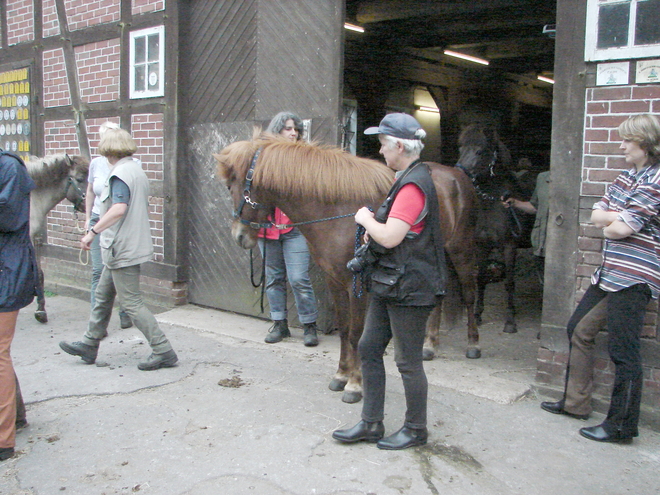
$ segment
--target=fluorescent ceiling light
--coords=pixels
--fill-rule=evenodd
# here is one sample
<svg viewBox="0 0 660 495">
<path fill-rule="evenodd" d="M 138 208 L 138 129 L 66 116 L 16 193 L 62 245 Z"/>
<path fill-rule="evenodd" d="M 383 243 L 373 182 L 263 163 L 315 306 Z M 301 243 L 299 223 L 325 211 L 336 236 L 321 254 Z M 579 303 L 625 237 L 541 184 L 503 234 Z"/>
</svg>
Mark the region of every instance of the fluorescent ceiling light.
<svg viewBox="0 0 660 495">
<path fill-rule="evenodd" d="M 476 57 L 469 55 L 456 52 L 449 50 L 444 50 L 443 54 L 450 56 L 462 59 L 480 64 L 485 65 L 489 65 L 489 61 Z"/>
<path fill-rule="evenodd" d="M 553 79 L 546 77 L 538 75 L 537 78 L 539 80 L 550 84 L 554 84 L 555 82 Z"/>
<path fill-rule="evenodd" d="M 439 108 L 426 106 L 418 106 L 419 111 L 423 111 L 435 113 L 440 113 L 440 112 Z"/>
<path fill-rule="evenodd" d="M 343 28 L 354 31 L 361 33 L 362 33 L 366 30 L 363 27 L 356 25 L 348 23 L 345 23 Z"/>
</svg>

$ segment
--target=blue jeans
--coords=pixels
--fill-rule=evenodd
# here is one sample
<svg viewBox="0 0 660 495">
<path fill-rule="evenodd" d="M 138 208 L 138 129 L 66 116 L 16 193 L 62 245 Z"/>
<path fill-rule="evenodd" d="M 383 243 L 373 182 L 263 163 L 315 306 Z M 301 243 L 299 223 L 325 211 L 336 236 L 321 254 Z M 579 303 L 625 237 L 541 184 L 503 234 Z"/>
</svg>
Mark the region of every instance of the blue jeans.
<svg viewBox="0 0 660 495">
<path fill-rule="evenodd" d="M 423 365 L 423 346 L 425 337 L 426 321 L 434 306 L 397 306 L 372 295 L 367 311 L 364 330 L 358 345 L 358 350 L 361 360 L 364 396 L 362 412 L 362 420 L 369 422 L 383 421 L 386 384 L 386 376 L 383 357 L 390 340 L 394 339 L 394 358 L 403 382 L 407 409 L 404 426 L 414 429 L 426 428 L 427 418 L 427 406 L 428 384 Z"/>
<path fill-rule="evenodd" d="M 270 314 L 272 321 L 287 319 L 287 291 L 286 284 L 287 278 L 294 294 L 299 320 L 302 324 L 314 323 L 317 319 L 318 313 L 315 296 L 309 275 L 309 269 L 310 255 L 305 238 L 298 229 L 294 227 L 292 231 L 282 235 L 276 240 L 259 238 L 259 247 L 263 257 L 265 249 L 266 277 L 266 293 L 270 308 Z"/>
<path fill-rule="evenodd" d="M 90 303 L 93 310 L 95 303 L 95 292 L 103 270 L 103 266 L 100 244 L 100 235 L 95 235 L 90 250 L 90 254 L 92 265 L 91 292 Z M 100 218 L 97 214 L 92 214 L 90 218 L 89 229 L 93 228 L 98 222 Z M 120 307 L 119 313 L 120 317 L 126 317 L 127 315 L 125 311 Z"/>
</svg>

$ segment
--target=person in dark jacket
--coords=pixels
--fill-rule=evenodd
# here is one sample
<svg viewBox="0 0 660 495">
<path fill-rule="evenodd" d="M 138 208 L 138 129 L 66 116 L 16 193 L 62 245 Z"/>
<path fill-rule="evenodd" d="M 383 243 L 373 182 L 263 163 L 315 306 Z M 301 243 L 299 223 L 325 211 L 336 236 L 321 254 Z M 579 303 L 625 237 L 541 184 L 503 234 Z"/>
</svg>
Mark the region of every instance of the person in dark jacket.
<svg viewBox="0 0 660 495">
<path fill-rule="evenodd" d="M 20 158 L 14 155 L 0 150 L 0 462 L 9 458 L 14 454 L 17 414 L 17 381 L 10 354 L 11 345 L 15 331 L 19 310 L 31 303 L 36 295 L 38 278 L 36 259 L 29 235 L 30 192 L 35 186 Z"/>
<path fill-rule="evenodd" d="M 371 297 L 367 311 L 364 330 L 358 345 L 362 366 L 364 397 L 361 421 L 352 428 L 334 431 L 333 438 L 347 444 L 360 441 L 377 442 L 378 449 L 395 450 L 426 444 L 428 438 L 427 421 L 427 399 L 428 385 L 423 366 L 423 349 L 426 321 L 431 311 L 445 292 L 446 272 L 444 249 L 439 220 L 439 207 L 436 190 L 428 166 L 419 160 L 425 132 L 415 118 L 407 114 L 395 113 L 384 117 L 379 126 L 366 129 L 364 134 L 378 134 L 381 145 L 380 151 L 389 167 L 396 171 L 396 180 L 385 201 L 375 214 L 365 207 L 356 212 L 355 221 L 365 228 L 376 261 L 371 270 L 369 290 Z M 383 357 L 390 340 L 394 341 L 395 361 L 403 381 L 407 410 L 403 427 L 384 439 L 385 371 Z"/>
</svg>

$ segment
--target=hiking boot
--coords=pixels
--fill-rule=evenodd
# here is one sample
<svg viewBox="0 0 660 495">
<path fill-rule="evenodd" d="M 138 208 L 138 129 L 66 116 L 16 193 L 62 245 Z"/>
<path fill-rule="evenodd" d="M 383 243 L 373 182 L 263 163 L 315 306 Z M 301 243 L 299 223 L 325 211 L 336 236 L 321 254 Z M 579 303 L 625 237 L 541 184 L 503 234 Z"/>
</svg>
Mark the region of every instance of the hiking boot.
<svg viewBox="0 0 660 495">
<path fill-rule="evenodd" d="M 276 320 L 265 338 L 265 343 L 275 343 L 280 342 L 283 338 L 288 337 L 291 335 L 288 327 L 288 323 L 286 319 L 282 320 Z"/>
<path fill-rule="evenodd" d="M 317 327 L 316 322 L 312 322 L 314 323 L 304 324 L 304 345 L 308 347 L 313 347 L 318 345 L 319 341 L 317 335 Z"/>
<path fill-rule="evenodd" d="M 169 367 L 175 366 L 178 361 L 178 358 L 174 350 L 170 350 L 162 354 L 158 354 L 152 353 L 147 359 L 147 360 L 138 364 L 138 369 L 145 371 L 156 370 L 160 368 Z"/>
<path fill-rule="evenodd" d="M 120 319 L 120 328 L 123 329 L 131 328 L 133 326 L 133 322 L 131 318 L 126 313 L 122 312 L 119 313 Z"/>
<path fill-rule="evenodd" d="M 70 343 L 63 341 L 58 344 L 62 350 L 71 355 L 80 356 L 86 364 L 94 364 L 98 353 L 98 347 L 88 345 L 81 342 L 76 342 Z"/>
</svg>

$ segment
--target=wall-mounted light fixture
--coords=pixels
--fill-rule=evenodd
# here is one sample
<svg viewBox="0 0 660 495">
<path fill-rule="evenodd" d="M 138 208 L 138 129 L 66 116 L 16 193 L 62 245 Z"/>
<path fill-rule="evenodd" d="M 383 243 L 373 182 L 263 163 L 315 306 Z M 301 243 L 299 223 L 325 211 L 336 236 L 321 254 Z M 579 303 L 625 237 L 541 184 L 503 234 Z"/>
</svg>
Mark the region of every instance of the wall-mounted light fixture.
<svg viewBox="0 0 660 495">
<path fill-rule="evenodd" d="M 346 22 L 344 25 L 344 28 L 348 30 L 350 30 L 361 33 L 364 33 L 365 29 L 363 27 Z"/>
<path fill-rule="evenodd" d="M 444 50 L 444 54 L 449 56 L 458 58 L 476 63 L 484 65 L 489 65 L 489 61 L 476 57 L 470 55 L 464 54 L 450 50 Z"/>
<path fill-rule="evenodd" d="M 439 115 L 440 111 L 439 108 L 435 107 L 423 106 L 417 106 L 418 110 L 428 112 L 434 113 L 438 113 Z"/>
<path fill-rule="evenodd" d="M 537 77 L 538 80 L 551 84 L 553 84 L 555 83 L 554 79 L 553 79 L 539 75 Z"/>
</svg>

